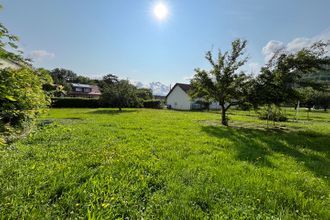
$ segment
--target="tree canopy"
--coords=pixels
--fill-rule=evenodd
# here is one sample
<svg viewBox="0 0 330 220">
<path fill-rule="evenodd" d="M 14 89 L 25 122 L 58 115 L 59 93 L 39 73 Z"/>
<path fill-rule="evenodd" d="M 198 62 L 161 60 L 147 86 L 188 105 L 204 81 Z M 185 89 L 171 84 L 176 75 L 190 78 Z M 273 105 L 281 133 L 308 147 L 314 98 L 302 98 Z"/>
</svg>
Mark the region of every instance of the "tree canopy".
<svg viewBox="0 0 330 220">
<path fill-rule="evenodd" d="M 226 116 L 226 111 L 233 105 L 239 103 L 244 95 L 245 88 L 248 78 L 244 73 L 239 71 L 239 68 L 247 62 L 247 57 L 244 56 L 247 41 L 238 39 L 232 42 L 232 50 L 222 53 L 220 49 L 216 60 L 214 59 L 211 51 L 207 52 L 206 57 L 211 66 L 211 70 L 207 71 L 208 70 L 195 69 L 196 73 L 191 81 L 192 88 L 191 93 L 192 97 L 219 102 L 222 114 L 222 125 L 228 125 L 228 120 Z"/>
<path fill-rule="evenodd" d="M 317 42 L 310 47 L 302 49 L 295 53 L 288 53 L 285 51 L 278 51 L 265 67 L 261 68 L 261 73 L 256 78 L 254 84 L 255 91 L 251 93 L 254 97 L 250 99 L 259 104 L 273 105 L 279 106 L 284 103 L 291 103 L 302 98 L 297 88 L 306 87 L 312 87 L 317 88 L 316 83 L 304 81 L 301 79 L 307 74 L 314 73 L 320 70 L 323 70 L 325 65 L 330 63 L 329 58 L 326 56 L 328 43 L 322 42 Z"/>
</svg>

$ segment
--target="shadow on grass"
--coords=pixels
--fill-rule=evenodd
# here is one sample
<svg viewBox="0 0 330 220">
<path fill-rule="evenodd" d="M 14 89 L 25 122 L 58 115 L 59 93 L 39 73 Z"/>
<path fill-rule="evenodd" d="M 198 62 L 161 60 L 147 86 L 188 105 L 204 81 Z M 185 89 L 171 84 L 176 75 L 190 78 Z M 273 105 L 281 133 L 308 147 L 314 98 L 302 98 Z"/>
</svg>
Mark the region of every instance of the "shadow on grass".
<svg viewBox="0 0 330 220">
<path fill-rule="evenodd" d="M 137 112 L 137 110 L 128 109 L 124 109 L 121 111 L 114 109 L 108 109 L 104 110 L 97 110 L 89 112 L 89 114 L 106 114 L 113 115 L 117 114 L 128 113 Z"/>
<path fill-rule="evenodd" d="M 330 164 L 329 157 L 330 151 L 328 143 L 330 142 L 330 134 L 322 134 L 311 131 L 292 131 L 270 130 L 263 130 L 251 128 L 230 128 L 219 126 L 203 126 L 202 131 L 212 136 L 219 138 L 226 138 L 234 143 L 236 153 L 236 158 L 239 160 L 246 161 L 258 166 L 262 166 L 275 167 L 276 165 L 271 162 L 268 157 L 275 153 L 280 153 L 288 156 L 303 164 L 307 168 L 317 176 L 328 180 L 330 176 L 330 169 L 329 171 Z M 325 157 L 318 154 L 323 153 Z"/>
</svg>

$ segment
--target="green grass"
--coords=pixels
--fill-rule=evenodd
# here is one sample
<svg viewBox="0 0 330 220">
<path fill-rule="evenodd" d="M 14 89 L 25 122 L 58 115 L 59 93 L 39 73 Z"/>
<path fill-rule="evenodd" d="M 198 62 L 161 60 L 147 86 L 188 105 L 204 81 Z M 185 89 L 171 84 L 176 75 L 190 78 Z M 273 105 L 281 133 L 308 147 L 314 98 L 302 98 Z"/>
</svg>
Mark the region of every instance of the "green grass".
<svg viewBox="0 0 330 220">
<path fill-rule="evenodd" d="M 330 175 L 330 114 L 321 112 L 310 114 L 311 120 L 306 120 L 306 112 L 300 113 L 298 122 L 276 123 L 277 128 L 266 129 L 266 122 L 258 120 L 253 112 L 231 111 L 229 115 L 231 127 L 227 128 L 219 125 L 220 114 L 200 112 L 181 112 L 162 110 L 126 109 L 121 113 L 112 109 L 53 109 L 43 116 L 37 129 L 28 137 L 7 148 L 0 148 L 0 219 L 31 219 L 74 218 L 115 219 L 199 219 L 203 218 L 222 219 L 330 219 L 329 179 Z M 295 113 L 287 110 L 290 117 Z"/>
</svg>

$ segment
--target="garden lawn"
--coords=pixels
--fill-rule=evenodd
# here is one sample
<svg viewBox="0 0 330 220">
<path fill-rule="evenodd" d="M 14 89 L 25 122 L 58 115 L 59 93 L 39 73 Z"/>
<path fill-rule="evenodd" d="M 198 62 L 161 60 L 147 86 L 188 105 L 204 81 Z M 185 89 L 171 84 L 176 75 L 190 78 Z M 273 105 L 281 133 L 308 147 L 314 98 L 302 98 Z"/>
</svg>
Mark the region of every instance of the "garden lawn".
<svg viewBox="0 0 330 220">
<path fill-rule="evenodd" d="M 306 119 L 306 112 L 299 112 L 300 121 L 296 122 L 276 123 L 276 127 L 270 122 L 268 130 L 265 122 L 257 119 L 254 112 L 233 111 L 229 112 L 229 128 L 220 125 L 220 114 L 213 112 L 183 112 L 164 110 L 129 109 L 119 112 L 115 109 L 53 109 L 42 116 L 35 131 L 28 137 L 6 148 L 0 148 L 0 219 L 51 219 L 55 218 L 134 219 L 199 219 L 203 218 L 238 219 L 269 219 L 273 218 L 294 219 L 330 219 L 330 200 L 329 196 L 330 182 L 330 113 L 310 113 L 310 120 Z M 294 112 L 287 110 L 292 119 Z"/>
</svg>

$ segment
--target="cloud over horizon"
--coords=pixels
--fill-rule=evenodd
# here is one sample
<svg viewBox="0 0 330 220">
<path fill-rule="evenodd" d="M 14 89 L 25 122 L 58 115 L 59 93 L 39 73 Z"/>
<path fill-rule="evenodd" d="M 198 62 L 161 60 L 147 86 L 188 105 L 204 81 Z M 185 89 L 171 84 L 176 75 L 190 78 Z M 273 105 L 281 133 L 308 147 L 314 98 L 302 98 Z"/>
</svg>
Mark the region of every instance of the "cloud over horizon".
<svg viewBox="0 0 330 220">
<path fill-rule="evenodd" d="M 41 60 L 46 58 L 47 59 L 51 59 L 55 57 L 55 54 L 47 51 L 45 50 L 35 50 L 30 53 L 30 57 L 37 60 Z"/>
</svg>

